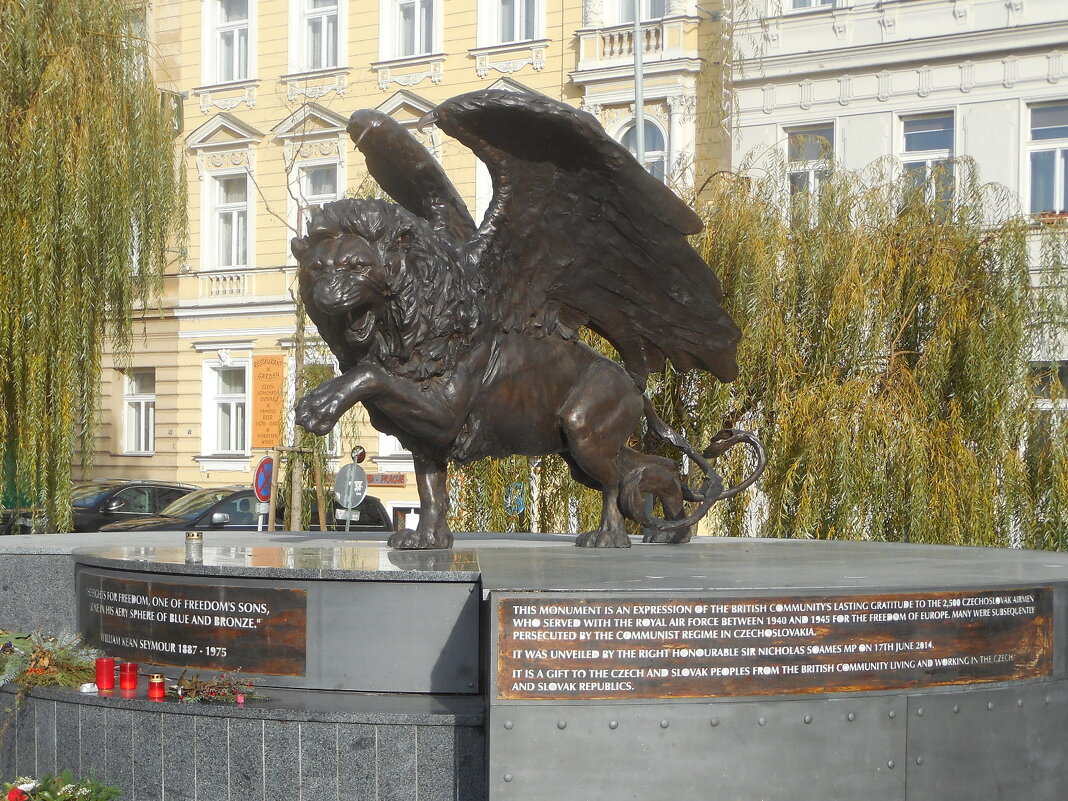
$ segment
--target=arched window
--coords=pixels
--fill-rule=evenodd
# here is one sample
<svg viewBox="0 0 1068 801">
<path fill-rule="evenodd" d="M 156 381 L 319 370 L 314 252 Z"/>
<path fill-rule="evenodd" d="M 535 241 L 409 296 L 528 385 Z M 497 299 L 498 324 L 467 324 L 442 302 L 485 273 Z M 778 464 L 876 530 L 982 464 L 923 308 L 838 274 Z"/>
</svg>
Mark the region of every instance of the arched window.
<svg viewBox="0 0 1068 801">
<path fill-rule="evenodd" d="M 652 121 L 644 120 L 644 165 L 646 170 L 663 182 L 666 182 L 667 174 L 667 149 L 664 136 L 660 128 Z M 636 125 L 632 124 L 626 129 L 621 139 L 621 144 L 637 158 L 636 133 Z"/>
</svg>

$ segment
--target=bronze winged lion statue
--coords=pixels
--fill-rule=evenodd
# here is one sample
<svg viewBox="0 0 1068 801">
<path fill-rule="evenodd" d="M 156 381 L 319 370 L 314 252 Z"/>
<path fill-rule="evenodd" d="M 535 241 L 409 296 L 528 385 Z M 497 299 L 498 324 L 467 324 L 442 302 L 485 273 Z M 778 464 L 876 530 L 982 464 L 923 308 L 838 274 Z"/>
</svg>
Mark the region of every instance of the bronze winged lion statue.
<svg viewBox="0 0 1068 801">
<path fill-rule="evenodd" d="M 374 199 L 343 199 L 311 211 L 305 236 L 292 241 L 305 308 L 339 362 L 340 373 L 298 401 L 296 421 L 309 431 L 324 435 L 353 404 L 363 403 L 375 428 L 395 436 L 414 456 L 421 512 L 417 529 L 396 532 L 388 542 L 399 549 L 449 548 L 454 540 L 448 526 L 447 465 L 490 457 L 561 454 L 576 480 L 603 493 L 600 528 L 577 536 L 583 547 L 629 547 L 625 516 L 646 525 L 646 542 L 685 542 L 711 503 L 748 487 L 764 467 L 760 442 L 745 432 L 726 430 L 702 455 L 659 419 L 644 394 L 648 373 L 662 369 L 667 358 L 680 370 L 704 369 L 726 382 L 735 379 L 739 330 L 720 304 L 720 282 L 685 238 L 703 228 L 699 218 L 663 184 L 650 175 L 586 113 L 544 96 L 487 90 L 451 98 L 424 118 L 474 151 L 493 177 L 493 196 L 482 223 L 476 226 L 458 192 L 430 153 L 394 119 L 370 109 L 354 112 L 347 128 L 375 180 L 398 205 Z M 650 432 L 687 453 L 706 473 L 700 491 L 685 486 L 675 461 L 627 447 L 644 414 Z M 757 467 L 743 483 L 727 490 L 706 461 L 741 441 L 755 449 Z M 576 338 L 583 325 L 610 341 L 625 365 L 603 358 Z M 653 519 L 644 511 L 643 494 L 658 496 L 666 517 Z M 684 502 L 700 504 L 687 516 Z"/>
</svg>

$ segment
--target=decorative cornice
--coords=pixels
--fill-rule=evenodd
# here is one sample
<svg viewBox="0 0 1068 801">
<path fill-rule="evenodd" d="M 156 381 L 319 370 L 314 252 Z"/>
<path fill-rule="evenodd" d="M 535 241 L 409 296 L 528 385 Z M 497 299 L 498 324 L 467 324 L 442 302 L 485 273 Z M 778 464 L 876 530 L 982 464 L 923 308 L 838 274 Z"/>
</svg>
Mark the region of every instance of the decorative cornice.
<svg viewBox="0 0 1068 801">
<path fill-rule="evenodd" d="M 433 84 L 440 84 L 443 79 L 445 54 L 434 54 L 421 57 L 373 63 L 370 68 L 378 75 L 378 88 L 383 91 L 388 90 L 392 82 L 404 87 L 414 86 L 429 78 Z M 394 74 L 399 70 L 414 70 L 404 72 L 400 74 Z"/>
<path fill-rule="evenodd" d="M 485 78 L 491 69 L 504 74 L 509 74 L 517 72 L 530 65 L 535 71 L 540 71 L 544 68 L 546 51 L 548 40 L 540 40 L 534 42 L 512 43 L 507 45 L 473 49 L 468 54 L 474 58 L 476 74 L 481 78 Z M 493 60 L 493 56 L 503 56 L 523 53 L 529 51 L 529 55 L 509 59 Z"/>
<path fill-rule="evenodd" d="M 192 90 L 193 95 L 199 98 L 199 105 L 201 113 L 206 114 L 214 107 L 224 111 L 230 111 L 243 103 L 250 109 L 256 106 L 256 92 L 259 81 L 255 80 L 246 81 L 197 87 Z M 240 94 L 229 94 L 233 92 L 240 92 Z"/>
<path fill-rule="evenodd" d="M 287 88 L 286 95 L 289 102 L 297 102 L 299 98 L 303 97 L 313 100 L 323 97 L 331 92 L 335 92 L 338 97 L 344 97 L 347 93 L 347 77 L 349 72 L 348 68 L 312 71 L 281 76 L 278 81 Z"/>
</svg>

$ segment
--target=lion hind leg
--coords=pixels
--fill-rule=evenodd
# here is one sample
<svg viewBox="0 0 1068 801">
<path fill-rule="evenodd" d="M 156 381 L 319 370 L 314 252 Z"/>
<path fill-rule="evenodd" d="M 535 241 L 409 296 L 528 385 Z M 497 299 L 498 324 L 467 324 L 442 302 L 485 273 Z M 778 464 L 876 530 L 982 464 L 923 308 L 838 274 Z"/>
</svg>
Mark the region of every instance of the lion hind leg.
<svg viewBox="0 0 1068 801">
<path fill-rule="evenodd" d="M 651 494 L 660 500 L 666 520 L 680 520 L 685 517 L 684 494 L 681 478 L 676 464 L 670 459 L 638 452 L 628 448 L 625 455 L 628 468 L 621 484 L 620 504 L 626 516 L 640 522 L 645 514 L 644 505 L 645 493 Z M 692 538 L 692 527 L 687 526 L 669 531 L 645 529 L 642 541 L 654 543 L 686 543 Z"/>
<path fill-rule="evenodd" d="M 596 365 L 588 373 L 582 391 L 574 393 L 562 417 L 562 426 L 568 449 L 566 457 L 576 480 L 602 492 L 602 512 L 599 528 L 579 535 L 575 542 L 580 547 L 615 548 L 630 547 L 631 541 L 626 532 L 624 516 L 618 501 L 623 473 L 620 456 L 626 449 L 626 443 L 640 418 L 642 406 L 641 394 L 626 375 L 609 361 L 603 365 Z"/>
</svg>

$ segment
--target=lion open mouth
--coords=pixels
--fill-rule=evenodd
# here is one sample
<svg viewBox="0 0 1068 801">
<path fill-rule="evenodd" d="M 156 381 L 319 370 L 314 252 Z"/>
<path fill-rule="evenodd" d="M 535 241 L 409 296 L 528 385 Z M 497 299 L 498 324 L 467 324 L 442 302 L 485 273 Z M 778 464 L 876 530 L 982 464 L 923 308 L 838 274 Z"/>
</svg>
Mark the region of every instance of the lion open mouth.
<svg viewBox="0 0 1068 801">
<path fill-rule="evenodd" d="M 359 345 L 365 343 L 370 339 L 375 327 L 375 316 L 371 307 L 364 307 L 350 310 L 347 315 L 345 337 L 346 341 L 353 345 Z"/>
</svg>

